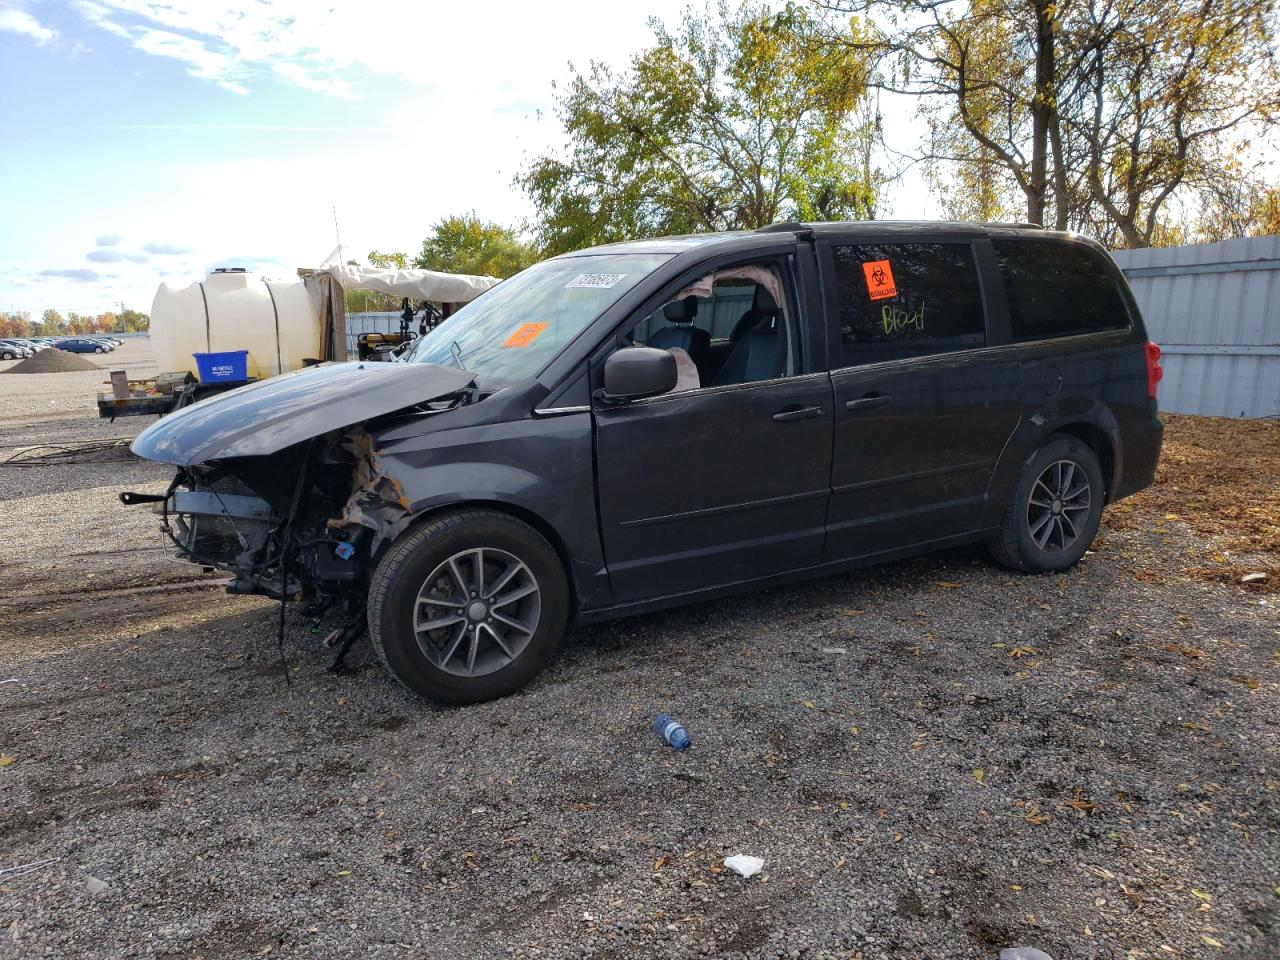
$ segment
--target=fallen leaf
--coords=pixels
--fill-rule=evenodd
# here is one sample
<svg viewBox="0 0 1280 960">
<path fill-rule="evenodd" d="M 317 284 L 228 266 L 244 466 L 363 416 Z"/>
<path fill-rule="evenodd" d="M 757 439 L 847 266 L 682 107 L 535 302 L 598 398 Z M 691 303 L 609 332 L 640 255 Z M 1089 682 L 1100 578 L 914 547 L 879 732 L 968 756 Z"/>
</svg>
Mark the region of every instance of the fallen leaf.
<svg viewBox="0 0 1280 960">
<path fill-rule="evenodd" d="M 348 869 L 336 872 L 335 876 L 339 877 L 343 877 L 351 875 L 352 871 Z"/>
<path fill-rule="evenodd" d="M 6 767 L 16 762 L 16 758 L 7 754 L 0 754 L 0 767 Z"/>
<path fill-rule="evenodd" d="M 1206 892 L 1193 888 L 1190 891 L 1195 897 L 1205 902 L 1212 902 L 1212 896 Z"/>
<path fill-rule="evenodd" d="M 962 587 L 961 583 L 943 580 L 939 580 L 935 581 L 935 585 L 944 589 L 958 589 Z"/>
<path fill-rule="evenodd" d="M 980 784 L 985 785 L 985 768 L 975 768 L 973 772 L 974 779 Z"/>
<path fill-rule="evenodd" d="M 1046 824 L 1052 820 L 1052 816 L 1046 813 L 1041 812 L 1038 807 L 1033 806 L 1024 814 L 1024 819 L 1028 822 L 1037 826 Z"/>
<path fill-rule="evenodd" d="M 1063 805 L 1087 814 L 1092 812 L 1097 809 L 1097 804 L 1084 799 L 1080 790 L 1077 788 L 1072 799 L 1063 801 Z"/>
<path fill-rule="evenodd" d="M 807 709 L 814 709 L 815 705 L 813 701 L 804 701 L 803 706 Z"/>
<path fill-rule="evenodd" d="M 1210 936 L 1202 934 L 1201 939 L 1204 944 L 1211 947 L 1220 948 L 1224 945 L 1221 942 Z"/>
<path fill-rule="evenodd" d="M 656 872 L 660 870 L 669 863 L 671 862 L 671 857 L 667 855 L 660 856 L 654 863 L 653 870 Z"/>
<path fill-rule="evenodd" d="M 1030 645 L 1019 645 L 1010 650 L 1009 655 L 1012 658 L 1020 658 L 1025 656 L 1034 655 L 1037 651 Z"/>
<path fill-rule="evenodd" d="M 1010 885 L 1010 890 L 1016 892 L 1020 892 L 1023 888 L 1021 885 L 1015 884 Z"/>
</svg>

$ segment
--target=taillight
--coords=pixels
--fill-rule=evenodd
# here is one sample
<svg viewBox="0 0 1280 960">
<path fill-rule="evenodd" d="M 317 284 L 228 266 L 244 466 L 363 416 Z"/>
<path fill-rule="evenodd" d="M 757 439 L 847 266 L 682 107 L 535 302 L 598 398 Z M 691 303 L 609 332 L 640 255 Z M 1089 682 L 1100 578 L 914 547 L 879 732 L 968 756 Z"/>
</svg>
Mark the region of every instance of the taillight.
<svg viewBox="0 0 1280 960">
<path fill-rule="evenodd" d="M 1145 349 L 1148 395 L 1150 399 L 1157 399 L 1157 387 L 1163 376 L 1163 369 L 1160 362 L 1161 354 L 1160 347 L 1154 342 L 1146 341 Z"/>
</svg>

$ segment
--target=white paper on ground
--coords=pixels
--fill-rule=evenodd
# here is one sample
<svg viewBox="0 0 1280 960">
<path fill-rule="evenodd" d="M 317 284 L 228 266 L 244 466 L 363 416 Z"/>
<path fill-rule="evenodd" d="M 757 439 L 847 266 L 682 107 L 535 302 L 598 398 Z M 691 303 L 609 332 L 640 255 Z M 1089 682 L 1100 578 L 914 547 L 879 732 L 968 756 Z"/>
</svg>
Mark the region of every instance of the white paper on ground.
<svg viewBox="0 0 1280 960">
<path fill-rule="evenodd" d="M 760 872 L 764 863 L 763 859 L 748 855 L 736 855 L 725 858 L 724 866 L 734 871 L 744 878 L 748 878 Z"/>
</svg>

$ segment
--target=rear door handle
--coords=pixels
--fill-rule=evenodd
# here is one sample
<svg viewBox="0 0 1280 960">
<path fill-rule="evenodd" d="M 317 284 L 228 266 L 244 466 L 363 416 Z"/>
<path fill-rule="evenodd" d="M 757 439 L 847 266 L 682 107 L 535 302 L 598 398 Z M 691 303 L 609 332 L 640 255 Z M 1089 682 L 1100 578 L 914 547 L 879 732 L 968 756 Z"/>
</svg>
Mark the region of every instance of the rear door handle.
<svg viewBox="0 0 1280 960">
<path fill-rule="evenodd" d="M 804 408 L 792 409 L 787 409 L 773 414 L 772 419 L 775 421 L 786 422 L 821 417 L 823 413 L 822 407 L 813 406 Z"/>
<path fill-rule="evenodd" d="M 887 405 L 890 401 L 890 397 L 886 395 L 872 395 L 850 400 L 845 403 L 845 409 L 851 411 L 872 409 L 881 407 Z"/>
</svg>

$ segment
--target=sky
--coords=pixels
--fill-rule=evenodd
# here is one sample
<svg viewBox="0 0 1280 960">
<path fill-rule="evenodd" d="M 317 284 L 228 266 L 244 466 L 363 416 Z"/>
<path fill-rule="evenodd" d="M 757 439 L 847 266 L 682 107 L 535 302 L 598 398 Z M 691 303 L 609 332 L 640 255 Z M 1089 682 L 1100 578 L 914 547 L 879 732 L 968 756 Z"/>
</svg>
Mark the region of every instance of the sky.
<svg viewBox="0 0 1280 960">
<path fill-rule="evenodd" d="M 185 285 L 217 266 L 244 266 L 279 278 L 324 261 L 341 239 L 344 254 L 362 259 L 371 249 L 416 251 L 432 223 L 447 215 L 474 210 L 481 218 L 517 225 L 533 212 L 512 179 L 529 160 L 563 143 L 554 112 L 555 85 L 592 59 L 620 66 L 651 41 L 649 16 L 674 24 L 689 0 L 651 0 L 617 5 L 591 0 L 433 4 L 409 0 L 0 0 L 0 309 L 94 313 L 123 306 L 148 312 L 158 282 Z M 910 197 L 902 216 L 924 216 L 923 200 Z"/>
</svg>

